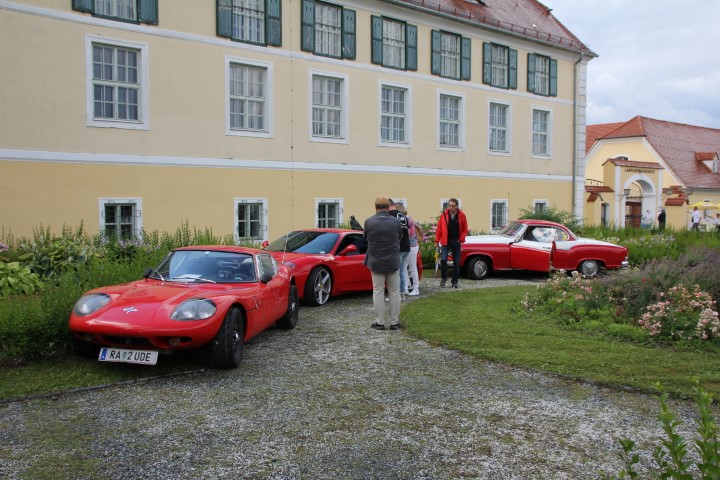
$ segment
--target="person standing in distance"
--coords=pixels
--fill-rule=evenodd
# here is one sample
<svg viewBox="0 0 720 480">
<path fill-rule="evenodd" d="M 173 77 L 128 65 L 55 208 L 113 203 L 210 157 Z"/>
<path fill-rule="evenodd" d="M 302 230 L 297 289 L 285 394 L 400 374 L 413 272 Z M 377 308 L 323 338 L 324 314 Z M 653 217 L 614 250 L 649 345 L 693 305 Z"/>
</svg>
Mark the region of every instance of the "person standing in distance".
<svg viewBox="0 0 720 480">
<path fill-rule="evenodd" d="M 402 202 L 394 202 L 391 197 L 389 200 L 390 206 L 389 211 L 390 215 L 395 215 L 400 222 L 401 226 L 400 253 L 400 289 L 401 301 L 405 299 L 405 296 L 409 283 L 407 267 L 407 262 L 410 251 L 410 245 L 408 224 L 408 220 L 404 213 L 404 206 Z"/>
<path fill-rule="evenodd" d="M 702 218 L 702 214 L 700 212 L 697 207 L 694 207 L 692 215 L 692 224 L 691 231 L 699 231 L 699 226 Z"/>
<path fill-rule="evenodd" d="M 666 221 L 666 213 L 664 209 L 665 208 L 661 208 L 657 218 L 658 222 L 658 226 L 661 231 L 665 229 Z"/>
<path fill-rule="evenodd" d="M 366 220 L 364 224 L 364 236 L 368 244 L 368 247 L 364 262 L 371 272 L 373 287 L 373 304 L 375 316 L 375 321 L 370 327 L 380 330 L 384 330 L 386 326 L 386 309 L 384 293 L 387 286 L 389 301 L 389 329 L 394 330 L 402 328 L 399 322 L 400 298 L 400 279 L 399 275 L 400 263 L 400 249 L 401 227 L 400 221 L 389 212 L 390 202 L 387 196 L 378 196 L 375 201 L 376 214 Z"/>
<path fill-rule="evenodd" d="M 460 267 L 461 244 L 464 243 L 467 234 L 468 228 L 467 220 L 465 214 L 458 207 L 458 200 L 455 198 L 449 198 L 447 209 L 442 212 L 438 220 L 435 240 L 441 249 L 440 261 L 441 271 L 441 287 L 445 286 L 447 279 L 447 268 L 448 254 L 452 252 L 453 260 L 453 265 L 451 281 L 452 288 L 458 288 L 459 271 Z"/>
</svg>

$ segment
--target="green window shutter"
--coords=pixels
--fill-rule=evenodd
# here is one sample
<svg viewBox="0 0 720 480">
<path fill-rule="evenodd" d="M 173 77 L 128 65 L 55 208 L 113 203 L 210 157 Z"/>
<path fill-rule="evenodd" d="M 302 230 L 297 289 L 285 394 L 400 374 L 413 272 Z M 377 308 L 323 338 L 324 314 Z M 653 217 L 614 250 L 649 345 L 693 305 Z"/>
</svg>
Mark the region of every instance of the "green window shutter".
<svg viewBox="0 0 720 480">
<path fill-rule="evenodd" d="M 534 54 L 528 54 L 528 56 L 527 91 L 531 93 L 535 93 L 535 63 L 536 63 Z"/>
<path fill-rule="evenodd" d="M 138 21 L 142 23 L 150 24 L 154 25 L 158 25 L 158 0 L 139 0 L 138 5 Z"/>
<path fill-rule="evenodd" d="M 461 71 L 460 76 L 461 80 L 471 80 L 471 39 L 466 37 L 461 37 Z"/>
<path fill-rule="evenodd" d="M 72 0 L 72 10 L 88 13 L 94 13 L 94 0 Z"/>
<path fill-rule="evenodd" d="M 217 0 L 217 12 L 216 27 L 218 36 L 228 38 L 232 38 L 232 0 Z"/>
<path fill-rule="evenodd" d="M 301 50 L 313 52 L 314 48 L 314 0 L 302 0 L 301 29 Z"/>
<path fill-rule="evenodd" d="M 517 50 L 509 49 L 509 81 L 508 88 L 513 89 L 517 89 Z"/>
<path fill-rule="evenodd" d="M 485 42 L 483 44 L 483 83 L 491 85 L 492 83 L 492 44 Z"/>
<path fill-rule="evenodd" d="M 348 59 L 356 59 L 356 11 L 343 8 L 342 37 L 342 57 Z"/>
<path fill-rule="evenodd" d="M 417 26 L 408 24 L 406 26 L 406 36 L 407 40 L 406 47 L 406 69 L 409 70 L 416 71 L 418 67 L 417 64 Z"/>
<path fill-rule="evenodd" d="M 436 75 L 441 75 L 441 32 L 438 30 L 432 30 L 431 37 L 431 74 Z"/>
<path fill-rule="evenodd" d="M 558 67 L 557 60 L 553 59 L 550 59 L 550 73 L 549 96 L 557 96 L 558 80 L 557 76 L 558 72 Z"/>
<path fill-rule="evenodd" d="M 265 42 L 267 45 L 278 46 L 282 46 L 282 25 L 281 4 L 281 0 L 265 0 L 265 23 L 266 35 Z"/>
<path fill-rule="evenodd" d="M 371 63 L 383 65 L 383 44 L 382 35 L 383 25 L 382 18 L 378 16 L 371 16 Z"/>
</svg>

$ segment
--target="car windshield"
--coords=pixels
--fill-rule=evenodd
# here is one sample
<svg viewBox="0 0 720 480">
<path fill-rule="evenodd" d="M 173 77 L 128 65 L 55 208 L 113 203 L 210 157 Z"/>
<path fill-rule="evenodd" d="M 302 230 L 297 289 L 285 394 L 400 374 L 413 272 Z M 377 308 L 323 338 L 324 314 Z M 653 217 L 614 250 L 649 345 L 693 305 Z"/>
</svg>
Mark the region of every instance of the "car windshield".
<svg viewBox="0 0 720 480">
<path fill-rule="evenodd" d="M 221 251 L 201 250 L 177 250 L 171 252 L 149 276 L 166 281 L 181 282 L 232 283 L 256 282 L 257 276 L 253 255 L 247 254 Z"/>
<path fill-rule="evenodd" d="M 285 236 L 281 237 L 273 242 L 264 249 L 273 252 L 288 252 L 318 254 L 326 254 L 331 252 L 333 247 L 336 243 L 339 235 L 335 233 L 312 231 L 294 231 Z"/>
<path fill-rule="evenodd" d="M 514 221 L 507 224 L 499 233 L 501 235 L 515 238 L 514 237 L 524 228 L 524 224 L 519 223 Z"/>
</svg>

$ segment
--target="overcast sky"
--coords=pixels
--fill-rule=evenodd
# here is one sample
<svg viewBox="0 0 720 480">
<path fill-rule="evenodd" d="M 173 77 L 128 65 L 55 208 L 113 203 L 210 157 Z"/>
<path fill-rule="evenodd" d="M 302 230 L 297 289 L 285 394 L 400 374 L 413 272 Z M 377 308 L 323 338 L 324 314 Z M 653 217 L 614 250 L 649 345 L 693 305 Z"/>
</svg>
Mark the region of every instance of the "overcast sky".
<svg viewBox="0 0 720 480">
<path fill-rule="evenodd" d="M 638 115 L 663 120 L 720 129 L 720 0 L 539 0 L 553 10 L 552 14 L 600 57 L 591 60 L 588 69 L 588 124 L 624 122 Z"/>
</svg>

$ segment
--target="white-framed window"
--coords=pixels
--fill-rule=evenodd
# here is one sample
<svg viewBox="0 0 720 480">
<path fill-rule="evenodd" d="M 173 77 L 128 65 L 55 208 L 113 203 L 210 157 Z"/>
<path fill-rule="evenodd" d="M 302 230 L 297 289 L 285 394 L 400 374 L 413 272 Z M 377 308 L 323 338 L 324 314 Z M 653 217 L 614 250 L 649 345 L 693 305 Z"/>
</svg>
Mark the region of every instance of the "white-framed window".
<svg viewBox="0 0 720 480">
<path fill-rule="evenodd" d="M 536 157 L 551 157 L 551 111 L 549 110 L 537 108 L 532 108 L 532 155 Z"/>
<path fill-rule="evenodd" d="M 323 141 L 339 143 L 347 143 L 348 139 L 347 131 L 348 115 L 347 101 L 348 95 L 348 80 L 346 76 L 340 76 L 318 72 L 310 72 L 311 77 L 310 86 L 311 90 L 310 94 L 311 104 L 310 112 L 311 116 L 310 123 L 311 129 L 309 138 L 313 141 Z"/>
<path fill-rule="evenodd" d="M 315 219 L 315 225 L 319 228 L 338 228 L 343 222 L 343 199 L 316 198 L 315 203 L 315 210 L 316 214 Z"/>
<path fill-rule="evenodd" d="M 317 2 L 315 5 L 315 46 L 314 50 L 316 54 L 325 55 L 335 57 L 340 57 L 342 53 L 342 8 L 338 6 Z"/>
<path fill-rule="evenodd" d="M 137 21 L 137 0 L 94 0 L 94 9 L 95 15 L 131 21 Z"/>
<path fill-rule="evenodd" d="M 507 225 L 508 221 L 508 200 L 504 199 L 493 199 L 491 202 L 491 216 L 490 214 L 491 222 L 491 231 L 499 231 Z"/>
<path fill-rule="evenodd" d="M 268 239 L 268 198 L 234 198 L 234 216 L 235 238 L 236 242 L 261 242 Z"/>
<path fill-rule="evenodd" d="M 270 97 L 272 90 L 272 65 L 264 63 L 247 61 L 226 56 L 227 104 L 226 135 L 269 137 L 272 133 L 272 102 Z"/>
<path fill-rule="evenodd" d="M 265 0 L 233 0 L 232 5 L 232 38 L 237 40 L 263 44 L 265 41 Z"/>
<path fill-rule="evenodd" d="M 142 238 L 142 199 L 138 198 L 99 198 L 99 225 L 101 234 L 107 239 L 124 240 L 133 240 Z"/>
<path fill-rule="evenodd" d="M 406 50 L 405 23 L 385 18 L 383 18 L 382 27 L 383 25 L 383 65 L 401 69 L 405 68 L 405 54 Z"/>
<path fill-rule="evenodd" d="M 449 78 L 460 78 L 461 58 L 461 36 L 445 32 L 441 32 L 441 71 L 440 75 Z"/>
<path fill-rule="evenodd" d="M 86 78 L 87 126 L 146 130 L 149 129 L 147 64 L 147 45 L 120 41 L 113 41 L 106 38 L 86 36 Z"/>
<path fill-rule="evenodd" d="M 393 146 L 409 146 L 410 140 L 410 127 L 411 123 L 410 106 L 410 92 L 409 87 L 399 85 L 382 83 L 380 87 L 380 140 L 381 144 L 390 144 Z"/>
<path fill-rule="evenodd" d="M 438 115 L 439 119 L 438 130 L 438 144 L 440 149 L 448 149 L 455 150 L 464 148 L 464 100 L 463 96 L 441 92 L 438 99 Z"/>
<path fill-rule="evenodd" d="M 511 150 L 511 128 L 510 105 L 494 101 L 490 101 L 489 106 L 489 132 L 488 136 L 489 146 L 489 151 L 492 153 L 510 154 Z"/>
<path fill-rule="evenodd" d="M 547 199 L 536 199 L 534 200 L 533 201 L 533 205 L 534 213 L 537 215 L 542 215 L 547 209 L 549 204 Z"/>
<path fill-rule="evenodd" d="M 517 89 L 517 50 L 506 46 L 487 42 L 483 42 L 483 83 L 496 87 L 508 89 Z"/>
</svg>

